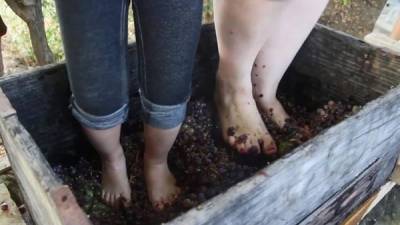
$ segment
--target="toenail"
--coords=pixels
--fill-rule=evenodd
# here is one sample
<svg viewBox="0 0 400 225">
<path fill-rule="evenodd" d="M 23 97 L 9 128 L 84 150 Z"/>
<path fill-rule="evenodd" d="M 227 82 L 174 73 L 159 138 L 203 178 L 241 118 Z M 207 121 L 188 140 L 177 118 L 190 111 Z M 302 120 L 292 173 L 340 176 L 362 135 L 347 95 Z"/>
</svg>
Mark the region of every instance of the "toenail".
<svg viewBox="0 0 400 225">
<path fill-rule="evenodd" d="M 234 136 L 235 134 L 235 128 L 233 127 L 229 127 L 227 130 L 227 135 L 230 136 Z"/>
<path fill-rule="evenodd" d="M 237 143 L 239 144 L 246 143 L 248 138 L 248 135 L 247 134 L 244 134 L 240 135 L 237 139 Z"/>
<path fill-rule="evenodd" d="M 259 148 L 258 150 L 257 146 L 254 146 L 254 145 L 250 147 L 249 152 L 250 154 L 254 154 L 255 155 L 259 153 Z"/>
<path fill-rule="evenodd" d="M 277 149 L 275 145 L 273 144 L 271 144 L 267 149 L 267 154 L 271 154 L 272 155 L 277 153 Z"/>
</svg>

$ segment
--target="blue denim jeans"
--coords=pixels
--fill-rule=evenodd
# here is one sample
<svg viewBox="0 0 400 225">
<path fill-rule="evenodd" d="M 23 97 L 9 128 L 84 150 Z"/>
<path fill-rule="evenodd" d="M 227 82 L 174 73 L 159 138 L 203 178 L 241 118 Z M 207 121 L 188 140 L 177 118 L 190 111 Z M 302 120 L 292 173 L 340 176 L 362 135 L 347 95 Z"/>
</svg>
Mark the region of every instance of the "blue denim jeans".
<svg viewBox="0 0 400 225">
<path fill-rule="evenodd" d="M 72 94 L 72 111 L 75 118 L 84 126 L 95 129 L 108 129 L 124 122 L 128 112 L 128 90 L 127 41 L 127 17 L 129 0 L 56 0 L 56 4 L 62 33 L 68 73 Z M 193 64 L 200 34 L 202 9 L 202 0 L 133 0 L 138 57 L 140 92 L 144 122 L 154 127 L 165 129 L 176 127 L 183 121 L 186 113 L 186 105 L 190 96 Z"/>
</svg>

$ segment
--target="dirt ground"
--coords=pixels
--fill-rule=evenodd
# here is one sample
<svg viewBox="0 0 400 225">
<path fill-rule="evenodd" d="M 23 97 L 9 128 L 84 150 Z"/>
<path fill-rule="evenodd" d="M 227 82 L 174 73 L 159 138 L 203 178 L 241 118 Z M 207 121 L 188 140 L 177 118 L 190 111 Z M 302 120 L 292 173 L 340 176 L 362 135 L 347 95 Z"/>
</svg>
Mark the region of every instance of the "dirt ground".
<svg viewBox="0 0 400 225">
<path fill-rule="evenodd" d="M 331 0 L 328 5 L 324 13 L 319 22 L 323 24 L 336 29 L 350 34 L 354 36 L 362 39 L 365 35 L 371 32 L 374 26 L 375 22 L 379 15 L 387 0 L 350 0 L 350 3 L 344 5 L 341 0 Z"/>
</svg>

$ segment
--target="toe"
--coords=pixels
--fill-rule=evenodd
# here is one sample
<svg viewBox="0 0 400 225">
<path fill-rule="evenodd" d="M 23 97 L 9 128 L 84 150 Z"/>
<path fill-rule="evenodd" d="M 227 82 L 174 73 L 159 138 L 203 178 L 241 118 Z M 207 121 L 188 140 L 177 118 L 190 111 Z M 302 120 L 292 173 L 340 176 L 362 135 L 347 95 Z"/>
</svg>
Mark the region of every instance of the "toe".
<svg viewBox="0 0 400 225">
<path fill-rule="evenodd" d="M 178 187 L 175 191 L 175 193 L 172 193 L 169 197 L 167 203 L 169 205 L 171 205 L 177 200 L 180 193 L 180 189 Z"/>
<path fill-rule="evenodd" d="M 105 204 L 110 205 L 110 193 L 107 191 L 105 191 L 104 198 L 103 199 Z"/>
<path fill-rule="evenodd" d="M 228 136 L 228 142 L 230 146 L 234 146 L 236 141 L 236 140 L 234 136 Z"/>
<path fill-rule="evenodd" d="M 234 147 L 240 154 L 245 154 L 247 152 L 245 148 L 245 144 L 241 143 L 236 143 Z"/>
<path fill-rule="evenodd" d="M 112 208 L 117 209 L 118 205 L 117 204 L 117 196 L 115 194 L 111 194 L 110 197 L 110 204 Z"/>
<path fill-rule="evenodd" d="M 103 190 L 102 189 L 101 198 L 105 203 L 105 198 L 106 200 L 105 196 L 106 198 L 106 192 Z"/>
<path fill-rule="evenodd" d="M 162 201 L 158 201 L 158 202 L 153 203 L 153 206 L 156 211 L 162 211 L 164 209 L 164 205 Z"/>
<path fill-rule="evenodd" d="M 263 153 L 269 156 L 276 155 L 277 153 L 277 148 L 275 143 L 271 137 L 269 136 L 267 136 L 260 140 L 260 145 L 262 149 Z"/>
<path fill-rule="evenodd" d="M 250 149 L 249 147 L 248 153 L 254 155 L 258 155 L 260 152 L 260 146 L 258 145 L 252 145 L 251 147 L 250 145 Z"/>
<path fill-rule="evenodd" d="M 173 202 L 173 196 L 171 193 L 171 195 L 164 199 L 163 199 L 162 203 L 163 207 L 163 209 L 167 208 L 171 206 Z"/>
<path fill-rule="evenodd" d="M 247 142 L 245 146 L 247 153 L 252 155 L 256 155 L 260 153 L 260 146 L 256 139 L 253 140 L 253 138 L 248 142 Z"/>
<path fill-rule="evenodd" d="M 127 198 L 123 196 L 122 195 L 119 199 L 120 205 L 125 208 L 127 208 L 131 206 L 131 202 L 130 198 Z"/>
<path fill-rule="evenodd" d="M 267 148 L 266 151 L 265 151 L 267 155 L 269 155 L 274 156 L 278 153 L 276 144 L 275 143 L 271 143 Z"/>
</svg>

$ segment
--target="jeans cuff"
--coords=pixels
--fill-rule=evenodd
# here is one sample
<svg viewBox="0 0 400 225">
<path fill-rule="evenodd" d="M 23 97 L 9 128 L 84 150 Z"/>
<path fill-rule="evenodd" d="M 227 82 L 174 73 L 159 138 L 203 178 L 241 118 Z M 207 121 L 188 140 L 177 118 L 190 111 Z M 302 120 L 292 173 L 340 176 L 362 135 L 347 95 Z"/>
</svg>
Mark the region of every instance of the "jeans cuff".
<svg viewBox="0 0 400 225">
<path fill-rule="evenodd" d="M 184 121 L 186 114 L 187 105 L 188 99 L 182 103 L 175 105 L 160 105 L 153 103 L 147 99 L 142 94 L 140 95 L 142 107 L 142 115 L 144 123 L 145 123 L 156 128 L 163 129 L 170 129 L 176 127 Z"/>
<path fill-rule="evenodd" d="M 76 104 L 76 103 L 73 98 L 71 101 L 72 114 L 75 118 L 75 119 L 79 121 L 80 124 L 88 128 L 90 128 L 98 130 L 102 130 L 112 128 L 123 123 L 127 119 L 128 113 L 128 105 L 124 104 L 121 108 L 111 114 L 103 116 L 99 116 L 93 115 L 87 112 L 86 112 Z"/>
</svg>

